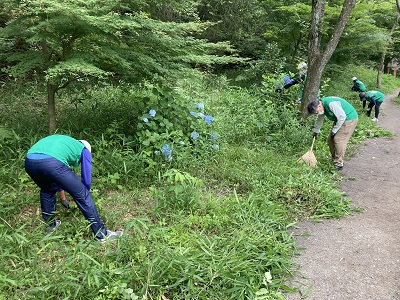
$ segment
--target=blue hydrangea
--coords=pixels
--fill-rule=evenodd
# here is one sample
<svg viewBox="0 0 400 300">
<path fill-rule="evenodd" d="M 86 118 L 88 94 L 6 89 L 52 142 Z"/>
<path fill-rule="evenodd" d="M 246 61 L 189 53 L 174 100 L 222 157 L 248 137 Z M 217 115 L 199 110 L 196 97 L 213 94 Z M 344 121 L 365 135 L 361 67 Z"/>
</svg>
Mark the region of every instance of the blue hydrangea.
<svg viewBox="0 0 400 300">
<path fill-rule="evenodd" d="M 191 136 L 193 139 L 197 139 L 199 136 L 200 135 L 196 132 L 192 132 L 191 135 Z"/>
<path fill-rule="evenodd" d="M 190 111 L 190 115 L 194 116 L 196 114 L 192 111 Z"/>
<path fill-rule="evenodd" d="M 198 117 L 203 118 L 204 118 L 204 114 L 200 112 L 198 112 L 197 115 Z"/>
<path fill-rule="evenodd" d="M 143 120 L 146 124 L 148 122 L 148 118 L 144 117 Z"/>
<path fill-rule="evenodd" d="M 214 151 L 215 150 L 219 150 L 219 145 L 215 144 L 213 146 Z"/>
<path fill-rule="evenodd" d="M 149 111 L 149 115 L 152 117 L 154 117 L 156 115 L 156 111 L 152 109 L 152 110 Z"/>
<path fill-rule="evenodd" d="M 285 84 L 292 82 L 291 81 L 290 77 L 287 75 L 285 75 L 283 79 Z"/>
<path fill-rule="evenodd" d="M 204 109 L 204 104 L 202 103 L 198 103 L 197 106 L 198 109 Z"/>
<path fill-rule="evenodd" d="M 170 156 L 172 154 L 172 150 L 168 144 L 167 144 L 163 146 L 162 145 L 161 152 L 164 156 Z"/>
<path fill-rule="evenodd" d="M 213 133 L 215 134 L 211 134 L 210 137 L 212 140 L 217 140 L 218 137 L 217 134 Z"/>
<path fill-rule="evenodd" d="M 204 119 L 206 123 L 210 123 L 215 119 L 211 116 L 207 115 L 208 116 L 204 116 Z"/>
</svg>

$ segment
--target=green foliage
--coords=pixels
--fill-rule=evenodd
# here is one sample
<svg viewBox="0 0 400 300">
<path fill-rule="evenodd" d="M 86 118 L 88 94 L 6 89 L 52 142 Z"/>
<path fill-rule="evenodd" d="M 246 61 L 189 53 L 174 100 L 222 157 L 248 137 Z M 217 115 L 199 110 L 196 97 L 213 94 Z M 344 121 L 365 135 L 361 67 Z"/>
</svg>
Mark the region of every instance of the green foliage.
<svg viewBox="0 0 400 300">
<path fill-rule="evenodd" d="M 154 186 L 150 187 L 150 197 L 154 197 L 155 201 L 155 207 L 157 214 L 163 216 L 168 212 L 168 215 L 171 211 L 189 211 L 196 210 L 200 203 L 200 188 L 204 185 L 202 181 L 190 175 L 189 173 L 180 171 L 175 169 L 168 169 L 159 180 L 165 181 L 165 183 L 161 182 L 161 189 Z"/>
<path fill-rule="evenodd" d="M 204 33 L 203 36 L 212 41 L 230 41 L 240 52 L 243 57 L 257 57 L 265 51 L 266 42 L 261 36 L 267 12 L 259 2 L 254 0 L 235 0 L 231 1 L 221 0 L 215 1 L 203 0 L 198 2 L 198 15 L 201 20 L 214 22 L 214 25 L 209 27 Z"/>
<path fill-rule="evenodd" d="M 308 33 L 311 21 L 311 5 L 300 2 L 296 2 L 288 4 L 283 2 L 267 2 L 270 7 L 268 7 L 270 12 L 265 31 L 263 34 L 267 39 L 277 42 L 280 46 L 284 57 L 286 57 L 293 65 L 295 57 L 306 57 L 307 53 Z"/>
<path fill-rule="evenodd" d="M 291 89 L 279 94 L 274 91 L 283 74 L 265 74 L 262 88 L 245 89 L 231 86 L 226 78 L 211 76 L 203 80 L 183 77 L 174 92 L 164 87 L 121 85 L 117 87 L 98 85 L 96 89 L 85 92 L 79 90 L 73 95 L 66 92 L 60 95 L 60 133 L 90 140 L 93 148 L 93 197 L 107 228 L 124 230 L 124 236 L 113 244 L 101 245 L 94 240 L 90 228 L 73 202 L 69 211 L 58 205 L 57 217 L 63 221 L 55 233 L 45 234 L 40 216 L 38 189 L 23 169 L 24 156 L 31 144 L 44 135 L 42 94 L 29 84 L 15 85 L 8 82 L 3 90 L 7 96 L 0 99 L 0 118 L 3 122 L 1 159 L 0 200 L 2 207 L 0 214 L 0 296 L 9 299 L 222 299 L 284 299 L 283 291 L 294 291 L 285 283 L 290 276 L 296 247 L 293 237 L 287 230 L 299 220 L 308 219 L 335 218 L 348 214 L 350 210 L 349 200 L 337 189 L 336 183 L 343 178 L 333 170 L 325 139 L 317 139 L 314 147 L 320 168 L 314 169 L 296 161 L 310 146 L 314 118 L 300 122 L 297 118 L 297 91 Z M 355 75 L 371 86 L 374 75 L 368 70 L 342 68 L 340 74 L 333 72 L 326 94 L 342 95 L 360 109 L 356 93 L 350 91 L 350 78 Z M 138 127 L 144 117 L 153 122 L 147 129 L 159 135 L 181 130 L 182 134 L 169 134 L 155 146 L 161 152 L 150 169 L 139 152 L 147 145 L 139 144 Z M 359 124 L 351 142 L 387 134 L 361 114 Z M 194 129 L 201 135 L 216 133 L 218 138 L 219 151 L 209 150 L 208 138 L 201 142 L 190 140 L 189 135 Z M 382 91 L 387 92 L 398 86 L 398 80 L 384 75 Z M 215 121 L 209 124 L 202 118 L 191 116 L 190 111 L 213 115 Z M 168 162 L 162 153 L 164 142 L 169 144 L 174 161 Z M 331 124 L 325 121 L 321 135 L 328 135 Z M 180 138 L 187 138 L 184 149 L 179 148 Z M 147 149 L 154 151 L 150 142 Z"/>
<path fill-rule="evenodd" d="M 254 59 L 249 62 L 247 67 L 243 70 L 241 70 L 240 74 L 235 79 L 235 81 L 240 82 L 249 82 L 254 85 L 259 83 L 261 81 L 264 74 L 274 74 L 282 69 L 282 60 L 281 53 L 279 47 L 277 43 L 268 43 L 263 51 L 258 55 L 257 59 Z"/>
<path fill-rule="evenodd" d="M 390 40 L 390 31 L 394 23 L 397 13 L 397 9 L 394 2 L 385 0 L 380 2 L 361 2 L 356 5 L 352 13 L 341 39 L 337 49 L 332 57 L 332 62 L 344 64 L 345 62 L 352 63 L 359 61 L 368 66 L 376 66 L 383 52 L 388 50 L 387 47 Z"/>
<path fill-rule="evenodd" d="M 112 287 L 106 286 L 98 292 L 101 294 L 97 296 L 93 299 L 96 300 L 110 300 L 118 299 L 123 300 L 121 299 L 127 300 L 131 299 L 133 300 L 137 300 L 140 298 L 134 292 L 133 294 L 133 289 L 127 287 L 127 283 L 116 283 L 118 284 Z"/>
<path fill-rule="evenodd" d="M 101 79 L 111 75 L 140 81 L 144 78 L 152 78 L 156 75 L 163 76 L 171 76 L 173 72 L 179 73 L 181 69 L 190 68 L 190 64 L 210 65 L 241 61 L 241 59 L 217 54 L 222 52 L 226 54 L 233 51 L 228 43 L 211 43 L 194 37 L 194 33 L 202 32 L 209 24 L 197 22 L 176 23 L 172 22 L 164 22 L 149 18 L 146 13 L 132 10 L 137 8 L 132 2 L 132 8 L 125 11 L 118 8 L 123 4 L 117 0 L 99 4 L 97 0 L 92 0 L 84 4 L 80 2 L 40 1 L 30 1 L 28 6 L 22 3 L 18 6 L 9 8 L 15 10 L 14 17 L 0 32 L 0 37 L 10 42 L 23 44 L 17 48 L 9 48 L 10 44 L 3 44 L 3 51 L 9 55 L 3 57 L 11 64 L 3 70 L 19 78 L 34 70 L 40 76 L 45 75 L 47 81 L 61 88 L 72 82 L 79 81 L 84 82 L 88 78 L 93 77 Z"/>
<path fill-rule="evenodd" d="M 205 115 L 204 103 L 190 103 L 186 100 L 177 96 L 170 90 L 164 90 L 153 88 L 153 97 L 144 99 L 143 103 L 147 104 L 147 110 L 138 116 L 137 135 L 140 146 L 141 159 L 148 164 L 148 167 L 152 168 L 163 161 L 171 163 L 174 157 L 178 162 L 183 159 L 186 159 L 188 154 L 199 155 L 203 155 L 207 152 L 218 150 L 217 137 L 213 132 L 213 124 L 214 118 L 210 115 Z"/>
</svg>

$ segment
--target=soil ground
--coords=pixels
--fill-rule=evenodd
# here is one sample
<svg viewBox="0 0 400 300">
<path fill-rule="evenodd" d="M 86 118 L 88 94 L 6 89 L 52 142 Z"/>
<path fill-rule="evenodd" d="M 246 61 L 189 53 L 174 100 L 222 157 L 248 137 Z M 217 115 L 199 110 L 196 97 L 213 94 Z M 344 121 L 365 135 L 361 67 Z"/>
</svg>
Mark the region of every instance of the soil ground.
<svg viewBox="0 0 400 300">
<path fill-rule="evenodd" d="M 319 223 L 308 221 L 297 224 L 298 228 L 293 231 L 297 246 L 302 249 L 299 256 L 294 261 L 299 264 L 299 271 L 288 286 L 300 288 L 298 292 L 286 295 L 286 300 L 296 300 L 300 299 L 315 300 L 394 300 L 400 299 L 400 218 L 400 107 L 393 102 L 398 96 L 400 89 L 391 94 L 386 96 L 381 108 L 378 125 L 394 134 L 394 137 L 373 139 L 367 140 L 361 147 L 359 153 L 352 157 L 347 157 L 343 171 L 343 181 L 339 183 L 341 189 L 352 202 L 352 207 L 357 208 L 351 215 L 337 220 L 325 220 Z"/>
</svg>

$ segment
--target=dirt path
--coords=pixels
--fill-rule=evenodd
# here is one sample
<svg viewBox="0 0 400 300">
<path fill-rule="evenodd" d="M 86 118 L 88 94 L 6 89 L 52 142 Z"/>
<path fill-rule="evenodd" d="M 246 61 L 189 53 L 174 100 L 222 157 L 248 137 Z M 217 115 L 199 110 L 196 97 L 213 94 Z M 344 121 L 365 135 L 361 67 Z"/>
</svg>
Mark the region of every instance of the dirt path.
<svg viewBox="0 0 400 300">
<path fill-rule="evenodd" d="M 300 264 L 300 273 L 292 281 L 291 286 L 300 288 L 299 292 L 287 295 L 287 300 L 296 300 L 300 299 L 315 300 L 400 300 L 400 138 L 400 106 L 393 103 L 400 90 L 386 96 L 381 108 L 378 126 L 388 130 L 395 134 L 395 138 L 386 138 L 372 139 L 365 142 L 357 155 L 345 161 L 345 167 L 342 173 L 347 180 L 340 183 L 340 188 L 352 202 L 353 207 L 361 208 L 363 211 L 338 220 L 326 220 L 320 223 L 306 222 L 298 224 L 299 228 L 293 231 L 296 237 L 297 246 L 305 249 L 295 261 Z M 309 236 L 302 236 L 305 232 Z"/>
</svg>

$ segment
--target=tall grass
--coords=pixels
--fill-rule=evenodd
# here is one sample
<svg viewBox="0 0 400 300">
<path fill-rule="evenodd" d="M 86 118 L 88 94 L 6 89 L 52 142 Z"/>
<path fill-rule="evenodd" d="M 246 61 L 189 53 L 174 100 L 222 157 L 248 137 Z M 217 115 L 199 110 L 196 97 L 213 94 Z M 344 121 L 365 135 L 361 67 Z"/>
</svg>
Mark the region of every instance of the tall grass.
<svg viewBox="0 0 400 300">
<path fill-rule="evenodd" d="M 173 161 L 168 161 L 144 147 L 136 132 L 148 100 L 155 96 L 149 87 L 104 87 L 90 90 L 84 95 L 62 94 L 58 106 L 58 133 L 89 139 L 93 149 L 93 197 L 107 229 L 124 229 L 124 237 L 112 244 L 100 245 L 93 239 L 90 229 L 75 204 L 68 211 L 59 205 L 57 215 L 63 222 L 55 233 L 45 235 L 40 214 L 38 190 L 22 168 L 26 150 L 47 132 L 44 95 L 35 85 L 5 84 L 0 105 L 1 172 L 0 181 L 2 209 L 0 213 L 0 299 L 283 299 L 282 290 L 292 290 L 284 284 L 291 274 L 292 258 L 296 250 L 293 237 L 286 231 L 300 219 L 337 218 L 350 212 L 349 200 L 335 187 L 340 175 L 332 170 L 327 146 L 323 138 L 317 140 L 315 151 L 319 164 L 318 170 L 295 162 L 310 147 L 313 119 L 298 122 L 295 90 L 278 96 L 256 88 L 248 90 L 231 87 L 224 77 L 215 77 L 204 81 L 185 78 L 174 90 L 180 105 L 202 102 L 214 119 L 211 127 L 201 127 L 205 134 L 211 129 L 218 137 L 218 148 L 213 148 L 205 141 L 186 139 L 185 148 L 173 143 Z M 352 139 L 353 143 L 372 137 L 387 134 L 361 115 L 359 125 Z M 346 82 L 332 80 L 336 94 L 357 103 Z M 398 82 L 386 76 L 384 90 L 392 90 Z M 373 75 L 366 72 L 355 76 L 368 75 L 364 81 L 368 84 Z M 321 134 L 328 134 L 330 124 L 326 121 Z M 186 138 L 183 129 L 178 138 Z M 166 136 L 174 141 L 170 131 Z M 350 71 L 345 77 L 354 76 Z"/>
</svg>

